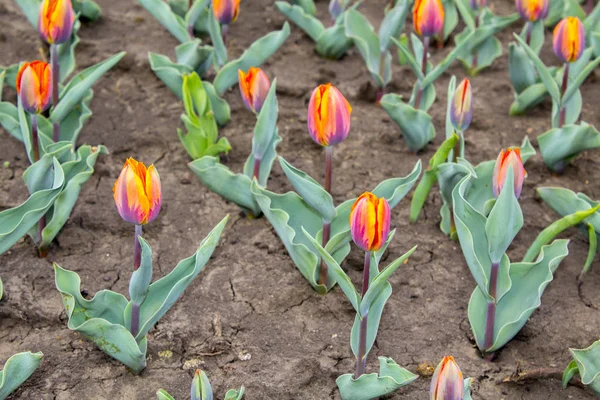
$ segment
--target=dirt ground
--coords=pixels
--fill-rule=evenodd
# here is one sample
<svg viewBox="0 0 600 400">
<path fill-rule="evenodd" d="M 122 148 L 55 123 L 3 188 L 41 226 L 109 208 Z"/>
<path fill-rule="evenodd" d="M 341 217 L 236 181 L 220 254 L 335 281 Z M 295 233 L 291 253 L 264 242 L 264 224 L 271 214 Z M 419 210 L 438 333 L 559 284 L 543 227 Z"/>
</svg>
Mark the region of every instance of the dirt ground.
<svg viewBox="0 0 600 400">
<path fill-rule="evenodd" d="M 95 173 L 84 187 L 70 219 L 46 259 L 39 259 L 29 240 L 23 240 L 0 258 L 0 274 L 5 286 L 5 297 L 0 303 L 0 363 L 18 351 L 42 351 L 45 355 L 39 369 L 10 399 L 152 399 L 161 387 L 180 399 L 188 398 L 190 378 L 197 367 L 207 371 L 218 399 L 223 397 L 226 389 L 246 385 L 246 399 L 340 399 L 334 379 L 355 367 L 348 341 L 355 313 L 338 288 L 326 296 L 317 295 L 300 275 L 266 218 L 250 220 L 240 215 L 239 209 L 203 187 L 186 165 L 189 160 L 175 133 L 183 107 L 149 68 L 148 51 L 172 55 L 177 41 L 134 0 L 99 0 L 105 14 L 99 22 L 82 26 L 76 58 L 81 69 L 124 49 L 127 57 L 95 86 L 94 113 L 80 137 L 80 143 L 105 144 L 112 153 L 99 159 Z M 439 229 L 441 198 L 434 190 L 417 225 L 408 224 L 409 195 L 393 212 L 393 223 L 399 230 L 387 256 L 390 260 L 419 244 L 416 254 L 391 279 L 394 292 L 384 312 L 378 339 L 368 361 L 369 372 L 377 371 L 377 356 L 388 356 L 413 372 L 421 362 L 437 364 L 444 355 L 453 354 L 466 376 L 475 377 L 473 399 L 594 399 L 592 392 L 572 385 L 563 392 L 558 376 L 517 385 L 498 382 L 520 366 L 524 371 L 545 367 L 562 370 L 569 361 L 568 347 L 583 348 L 597 340 L 600 323 L 600 262 L 596 259 L 579 295 L 575 281 L 587 254 L 587 240 L 573 228 L 562 235 L 571 239 L 570 252 L 544 294 L 542 306 L 493 363 L 482 360 L 474 344 L 467 317 L 467 302 L 475 285 L 457 243 L 446 238 Z M 145 227 L 144 235 L 154 251 L 155 277 L 163 276 L 181 259 L 193 254 L 203 237 L 228 213 L 232 217 L 212 260 L 176 304 L 149 334 L 148 367 L 137 377 L 67 327 L 65 314 L 54 281 L 52 261 L 79 273 L 89 296 L 104 288 L 126 293 L 131 272 L 133 226 L 121 220 L 113 203 L 111 187 L 128 156 L 156 165 L 163 183 L 163 209 L 158 220 Z M 384 111 L 361 95 L 370 77 L 356 49 L 339 62 L 320 59 L 314 52 L 314 44 L 295 25 L 285 45 L 263 66 L 269 76 L 278 78 L 279 126 L 283 140 L 278 152 L 294 165 L 323 180 L 323 151 L 312 142 L 306 130 L 306 107 L 311 90 L 319 83 L 334 82 L 354 106 L 350 137 L 335 149 L 333 193 L 336 204 L 370 189 L 385 178 L 407 175 L 420 156 L 425 163 L 442 140 L 447 85 L 452 73 L 460 79 L 466 74 L 457 63 L 436 82 L 438 100 L 431 110 L 438 133 L 435 144 L 418 156 L 408 152 L 399 131 Z M 507 116 L 513 98 L 508 75 L 507 44 L 520 23 L 499 34 L 506 54 L 472 81 L 475 103 L 473 122 L 467 133 L 467 157 L 474 163 L 495 158 L 502 147 L 520 144 L 526 133 L 533 139 L 550 127 L 551 102 L 547 101 L 524 117 Z M 563 176 L 553 176 L 538 155 L 527 164 L 528 175 L 521 199 L 526 224 L 508 253 L 514 261 L 520 259 L 539 231 L 558 217 L 534 192 L 538 186 L 561 185 L 600 199 L 600 156 L 597 151 L 582 154 Z M 7 64 L 38 58 L 41 41 L 12 0 L 0 0 L 0 63 Z M 284 19 L 269 0 L 243 1 L 239 19 L 230 29 L 229 55 L 237 56 L 255 39 L 282 26 Z M 9 168 L 0 168 L 0 210 L 16 206 L 28 196 L 21 177 L 28 165 L 22 144 L 2 132 L 0 162 L 10 162 Z M 234 146 L 227 165 L 239 172 L 250 150 L 254 116 L 244 108 L 236 87 L 225 95 L 232 108 L 232 122 L 220 131 Z M 597 69 L 583 87 L 583 120 L 600 127 L 600 73 Z M 423 377 L 385 399 L 427 399 L 430 377 Z M 409 68 L 395 65 L 391 91 L 408 96 L 415 79 Z M 376 26 L 382 18 L 384 0 L 369 0 L 360 8 Z M 362 255 L 355 249 L 343 266 L 357 283 L 360 279 Z M 291 189 L 279 166 L 275 166 L 268 188 L 279 193 Z M 499 14 L 514 12 L 511 0 L 491 1 Z M 542 59 L 555 64 L 548 31 Z M 441 60 L 449 48 L 434 51 L 433 60 Z M 325 21 L 327 1 L 316 3 Z M 405 31 L 413 29 L 409 19 Z"/>
</svg>

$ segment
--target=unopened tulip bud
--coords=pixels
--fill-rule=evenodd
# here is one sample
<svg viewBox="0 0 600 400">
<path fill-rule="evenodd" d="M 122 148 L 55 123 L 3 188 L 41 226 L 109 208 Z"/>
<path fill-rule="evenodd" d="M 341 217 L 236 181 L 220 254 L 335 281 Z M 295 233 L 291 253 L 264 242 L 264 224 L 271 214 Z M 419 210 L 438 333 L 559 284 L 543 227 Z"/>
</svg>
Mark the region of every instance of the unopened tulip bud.
<svg viewBox="0 0 600 400">
<path fill-rule="evenodd" d="M 549 7 L 549 0 L 516 0 L 516 7 L 522 19 L 526 21 L 533 22 L 543 19 L 548 15 Z"/>
<path fill-rule="evenodd" d="M 584 27 L 580 20 L 576 17 L 567 17 L 560 21 L 554 30 L 553 37 L 553 48 L 557 57 L 566 63 L 577 61 L 585 48 L 585 34 Z"/>
<path fill-rule="evenodd" d="M 330 84 L 325 84 L 317 87 L 312 93 L 308 107 L 308 130 L 313 140 L 317 143 L 323 146 L 332 146 L 343 141 L 347 138 L 350 128 L 350 118 L 352 110 L 351 106 L 339 90 Z"/>
<path fill-rule="evenodd" d="M 472 101 L 472 94 L 471 85 L 468 79 L 464 79 L 455 90 L 454 96 L 451 104 L 450 115 L 452 124 L 456 130 L 462 132 L 466 130 L 470 124 L 472 117 L 473 106 Z"/>
<path fill-rule="evenodd" d="M 259 113 L 270 89 L 270 83 L 266 74 L 259 68 L 251 67 L 246 74 L 242 70 L 238 70 L 240 92 L 244 103 L 247 109 L 257 114 Z"/>
<path fill-rule="evenodd" d="M 228 25 L 236 20 L 239 14 L 239 10 L 240 0 L 212 0 L 213 12 L 217 20 L 223 25 Z"/>
<path fill-rule="evenodd" d="M 430 388 L 430 400 L 463 400 L 464 394 L 463 374 L 452 356 L 446 356 L 437 366 L 433 375 Z"/>
<path fill-rule="evenodd" d="M 126 162 L 113 188 L 115 202 L 120 216 L 126 221 L 138 225 L 142 225 L 152 221 L 157 217 L 161 208 L 162 200 L 161 184 L 159 175 L 153 164 L 147 168 L 144 164 L 133 159 L 129 158 Z"/>
<path fill-rule="evenodd" d="M 417 34 L 425 37 L 429 37 L 437 34 L 442 30 L 444 22 L 444 9 L 441 0 L 416 0 L 413 12 L 413 23 Z"/>
<path fill-rule="evenodd" d="M 70 38 L 75 17 L 72 5 L 71 0 L 43 0 L 40 7 L 38 23 L 38 29 L 41 36 L 48 44 L 61 44 L 65 42 Z"/>
<path fill-rule="evenodd" d="M 40 61 L 35 61 L 30 63 L 25 62 L 21 66 L 18 72 L 16 80 L 16 88 L 24 109 L 28 112 L 34 114 L 40 113 L 46 110 L 51 102 L 52 92 L 52 76 L 50 64 Z"/>
<path fill-rule="evenodd" d="M 493 190 L 495 198 L 499 196 L 504 186 L 510 166 L 512 166 L 512 171 L 514 175 L 514 193 L 517 199 L 520 196 L 526 174 L 521 157 L 519 148 L 510 149 L 510 148 L 505 151 L 503 149 L 497 158 L 493 174 Z"/>
<path fill-rule="evenodd" d="M 350 221 L 351 235 L 353 240 L 357 246 L 366 251 L 377 251 L 384 245 L 387 240 L 390 229 L 390 208 L 386 198 L 380 198 L 369 192 L 365 192 L 356 201 L 352 207 L 350 215 Z"/>
<path fill-rule="evenodd" d="M 343 11 L 343 0 L 330 0 L 329 7 L 329 12 L 331 16 L 333 21 L 335 21 Z"/>
</svg>

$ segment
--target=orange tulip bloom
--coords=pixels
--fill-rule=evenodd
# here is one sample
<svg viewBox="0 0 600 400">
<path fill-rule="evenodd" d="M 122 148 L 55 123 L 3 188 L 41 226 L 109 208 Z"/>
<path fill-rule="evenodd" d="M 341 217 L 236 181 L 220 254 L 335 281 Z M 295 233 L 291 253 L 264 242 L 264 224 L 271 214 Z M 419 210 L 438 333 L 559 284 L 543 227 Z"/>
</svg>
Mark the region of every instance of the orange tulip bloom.
<svg viewBox="0 0 600 400">
<path fill-rule="evenodd" d="M 46 110 L 50 103 L 52 94 L 52 74 L 50 64 L 40 61 L 35 61 L 30 63 L 26 62 L 22 64 L 18 72 L 16 80 L 16 88 L 24 109 L 30 113 L 40 113 Z"/>
<path fill-rule="evenodd" d="M 386 198 L 380 198 L 369 192 L 365 192 L 355 201 L 350 214 L 350 219 L 351 235 L 355 243 L 361 248 L 366 251 L 376 251 L 382 247 L 387 240 L 390 229 L 390 208 Z"/>
<path fill-rule="evenodd" d="M 446 356 L 436 368 L 431 382 L 430 391 L 430 400 L 462 400 L 464 396 L 464 386 L 462 373 L 452 356 Z"/>
<path fill-rule="evenodd" d="M 239 86 L 242 98 L 246 108 L 258 114 L 260 111 L 268 93 L 270 88 L 270 83 L 266 74 L 259 68 L 251 67 L 246 74 L 243 70 L 238 70 L 239 80 Z"/>
<path fill-rule="evenodd" d="M 517 199 L 520 196 L 526 174 L 522 161 L 519 148 L 510 149 L 510 148 L 505 151 L 502 150 L 499 155 L 496 162 L 493 174 L 493 190 L 495 197 L 499 196 L 505 183 L 509 168 L 511 165 L 514 176 L 514 192 Z"/>
<path fill-rule="evenodd" d="M 228 25 L 236 20 L 239 14 L 239 10 L 240 0 L 212 0 L 213 13 L 218 21 L 223 25 Z"/>
<path fill-rule="evenodd" d="M 153 165 L 147 168 L 144 164 L 133 159 L 134 158 L 128 158 L 113 188 L 114 197 L 118 212 L 125 221 L 133 223 L 137 225 L 142 225 L 152 221 L 157 217 L 161 208 L 162 200 L 161 184 L 159 175 Z"/>
<path fill-rule="evenodd" d="M 74 12 L 72 7 L 71 0 L 43 0 L 40 9 L 38 23 L 38 29 L 41 36 L 48 44 L 60 44 L 65 42 L 70 38 L 74 21 Z"/>
<path fill-rule="evenodd" d="M 416 0 L 413 11 L 413 23 L 417 34 L 427 37 L 438 34 L 442 30 L 444 22 L 444 9 L 440 0 Z"/>
<path fill-rule="evenodd" d="M 346 99 L 337 88 L 328 83 L 328 84 L 318 86 L 312 93 L 308 107 L 308 130 L 313 140 L 317 143 L 323 146 L 332 146 L 346 139 L 350 129 L 350 117 L 352 108 Z"/>
<path fill-rule="evenodd" d="M 559 58 L 566 63 L 577 61 L 579 59 L 585 48 L 585 34 L 584 27 L 580 20 L 576 17 L 567 17 L 558 23 L 554 30 L 553 39 L 553 49 L 558 58 Z"/>
</svg>

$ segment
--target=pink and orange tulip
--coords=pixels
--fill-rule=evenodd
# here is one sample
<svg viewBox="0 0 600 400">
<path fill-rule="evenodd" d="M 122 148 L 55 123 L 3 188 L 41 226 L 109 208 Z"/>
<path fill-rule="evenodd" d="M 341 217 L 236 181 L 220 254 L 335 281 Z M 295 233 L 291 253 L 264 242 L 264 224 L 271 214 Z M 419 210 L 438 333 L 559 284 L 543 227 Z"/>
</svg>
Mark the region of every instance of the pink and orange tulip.
<svg viewBox="0 0 600 400">
<path fill-rule="evenodd" d="M 365 192 L 355 201 L 350 214 L 350 225 L 352 238 L 356 245 L 365 251 L 377 251 L 384 245 L 387 240 L 390 229 L 390 206 L 385 198 L 380 198 L 369 192 Z"/>
<path fill-rule="evenodd" d="M 34 114 L 40 113 L 46 110 L 51 102 L 52 92 L 52 74 L 50 65 L 42 61 L 36 61 L 29 63 L 25 62 L 21 66 L 18 72 L 16 80 L 16 88 L 24 109 L 28 112 Z"/>
<path fill-rule="evenodd" d="M 416 0 L 413 11 L 413 23 L 417 34 L 425 37 L 429 37 L 438 34 L 442 30 L 444 22 L 444 9 L 441 0 Z"/>
<path fill-rule="evenodd" d="M 143 225 L 154 220 L 158 215 L 161 208 L 162 200 L 161 184 L 159 175 L 153 164 L 147 168 L 144 164 L 133 159 L 134 158 L 128 158 L 113 188 L 114 197 L 118 212 L 125 221 L 139 225 Z"/>
<path fill-rule="evenodd" d="M 473 104 L 472 103 L 472 94 L 471 85 L 468 79 L 464 79 L 456 89 L 451 105 L 450 115 L 452 124 L 456 130 L 465 131 L 468 127 L 472 119 Z"/>
<path fill-rule="evenodd" d="M 433 375 L 430 388 L 430 400 L 462 400 L 464 396 L 464 385 L 462 372 L 452 356 L 446 356 L 437 366 Z"/>
<path fill-rule="evenodd" d="M 246 74 L 243 70 L 238 70 L 239 80 L 239 86 L 242 99 L 247 109 L 257 114 L 259 113 L 262 107 L 270 88 L 270 82 L 266 74 L 259 68 L 251 67 Z"/>
<path fill-rule="evenodd" d="M 522 19 L 526 21 L 533 22 L 546 18 L 548 14 L 549 8 L 549 0 L 516 0 L 516 7 Z"/>
<path fill-rule="evenodd" d="M 223 25 L 228 25 L 236 20 L 239 14 L 239 10 L 240 0 L 212 0 L 212 4 L 213 12 L 217 20 Z"/>
<path fill-rule="evenodd" d="M 504 186 L 509 168 L 511 165 L 514 176 L 514 193 L 517 198 L 520 196 L 526 174 L 521 157 L 519 148 L 510 148 L 505 151 L 503 149 L 497 158 L 492 178 L 493 190 L 495 197 L 499 196 Z"/>
<path fill-rule="evenodd" d="M 557 57 L 566 63 L 577 61 L 585 48 L 585 34 L 584 27 L 580 20 L 576 17 L 567 17 L 560 21 L 554 30 L 553 37 L 553 48 Z"/>
<path fill-rule="evenodd" d="M 38 23 L 38 29 L 41 36 L 48 44 L 60 44 L 65 42 L 70 38 L 75 17 L 72 5 L 71 0 L 43 0 L 40 7 Z"/>
<path fill-rule="evenodd" d="M 317 143 L 323 146 L 332 146 L 343 141 L 347 138 L 350 128 L 350 120 L 352 108 L 346 99 L 336 87 L 328 83 L 315 88 L 311 96 L 308 107 L 308 130 L 313 140 Z"/>
</svg>

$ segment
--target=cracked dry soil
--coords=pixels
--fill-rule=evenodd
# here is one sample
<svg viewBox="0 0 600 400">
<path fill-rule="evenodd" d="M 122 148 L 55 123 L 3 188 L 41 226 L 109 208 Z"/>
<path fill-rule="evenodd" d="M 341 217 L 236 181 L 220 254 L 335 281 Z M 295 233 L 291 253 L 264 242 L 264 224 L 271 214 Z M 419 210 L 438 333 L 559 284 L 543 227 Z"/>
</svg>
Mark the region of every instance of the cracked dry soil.
<svg viewBox="0 0 600 400">
<path fill-rule="evenodd" d="M 46 259 L 40 259 L 27 239 L 0 257 L 0 272 L 7 296 L 0 302 L 0 363 L 18 351 L 41 351 L 46 355 L 38 370 L 10 399 L 152 399 L 160 387 L 179 398 L 187 398 L 191 376 L 197 367 L 207 371 L 218 399 L 231 387 L 247 386 L 247 399 L 339 399 L 335 378 L 354 369 L 348 340 L 355 313 L 339 289 L 323 297 L 315 294 L 296 269 L 268 221 L 243 219 L 238 208 L 205 189 L 186 167 L 189 160 L 175 133 L 183 107 L 151 71 L 147 59 L 148 50 L 171 56 L 177 43 L 135 0 L 99 0 L 105 14 L 99 22 L 82 26 L 77 54 L 78 68 L 86 67 L 124 49 L 127 58 L 95 85 L 94 114 L 80 137 L 80 143 L 105 144 L 112 153 L 99 159 L 95 174 L 84 187 L 70 219 Z M 393 212 L 393 224 L 399 231 L 388 252 L 390 261 L 417 243 L 418 251 L 391 279 L 394 292 L 384 312 L 378 339 L 368 361 L 369 372 L 377 369 L 377 356 L 388 356 L 414 372 L 422 362 L 436 364 L 447 353 L 455 356 L 465 375 L 475 377 L 474 398 L 479 400 L 516 399 L 594 399 L 592 392 L 573 386 L 562 392 L 559 378 L 545 379 L 518 384 L 498 384 L 520 364 L 522 369 L 563 368 L 569 361 L 568 347 L 586 347 L 598 338 L 600 295 L 600 266 L 597 258 L 578 296 L 576 278 L 586 257 L 587 241 L 573 228 L 561 236 L 571 238 L 570 252 L 543 296 L 543 302 L 522 331 L 500 353 L 493 364 L 481 359 L 474 345 L 466 315 L 468 300 L 475 285 L 457 243 L 444 237 L 438 228 L 441 199 L 434 189 L 418 224 L 408 224 L 409 195 Z M 131 272 L 133 227 L 120 219 L 113 203 L 111 189 L 123 163 L 128 156 L 156 165 L 163 181 L 164 207 L 159 218 L 144 229 L 154 253 L 155 277 L 163 276 L 181 259 L 192 254 L 208 231 L 227 213 L 233 215 L 212 260 L 173 308 L 149 334 L 148 368 L 138 377 L 67 328 L 60 296 L 54 286 L 52 261 L 79 273 L 89 296 L 104 288 L 126 293 Z M 447 84 L 452 73 L 461 78 L 466 74 L 457 63 L 436 82 L 438 100 L 431 110 L 439 136 L 419 157 L 408 152 L 397 128 L 382 109 L 361 95 L 370 78 L 356 49 L 338 63 L 316 57 L 313 43 L 294 25 L 291 36 L 263 68 L 271 78 L 278 77 L 279 129 L 284 139 L 278 151 L 294 165 L 322 180 L 323 154 L 306 133 L 306 108 L 311 89 L 328 80 L 337 85 L 354 107 L 350 137 L 336 148 L 333 192 L 336 203 L 360 194 L 385 178 L 407 175 L 420 156 L 426 162 L 442 140 Z M 551 104 L 548 100 L 522 118 L 507 117 L 512 98 L 505 53 L 492 67 L 472 79 L 475 103 L 474 118 L 466 137 L 468 158 L 475 163 L 495 158 L 501 148 L 519 144 L 527 133 L 533 140 L 550 127 Z M 538 186 L 559 185 L 600 198 L 600 157 L 598 152 L 586 152 L 561 176 L 554 176 L 545 168 L 539 154 L 527 164 L 528 176 L 521 198 L 526 224 L 508 252 L 512 259 L 520 259 L 539 231 L 558 217 L 534 194 Z M 5 64 L 38 58 L 41 41 L 12 0 L 1 0 L 0 5 L 0 53 Z M 255 39 L 282 26 L 284 19 L 269 0 L 254 0 L 242 4 L 239 20 L 230 29 L 229 55 L 238 56 Z M 10 162 L 9 168 L 0 168 L 0 209 L 11 208 L 27 198 L 21 177 L 27 165 L 22 145 L 3 131 L 0 162 Z M 220 131 L 234 146 L 226 164 L 239 171 L 250 149 L 254 116 L 244 109 L 236 88 L 225 95 L 232 108 L 232 123 Z M 583 87 L 583 119 L 599 127 L 600 73 L 598 69 Z M 385 398 L 389 399 L 427 399 L 429 377 L 425 377 Z M 409 96 L 414 77 L 408 68 L 396 65 L 390 90 Z M 343 266 L 357 283 L 360 279 L 362 255 L 355 249 Z M 361 8 L 378 27 L 385 0 L 371 0 Z M 279 193 L 292 189 L 276 165 L 268 187 Z M 515 9 L 510 0 L 492 1 L 498 13 L 509 14 Z M 542 59 L 554 64 L 548 31 Z M 498 35 L 505 49 L 512 33 L 510 28 Z M 450 49 L 433 50 L 433 59 L 438 62 Z M 317 2 L 320 15 L 326 16 L 327 1 Z"/>
</svg>

